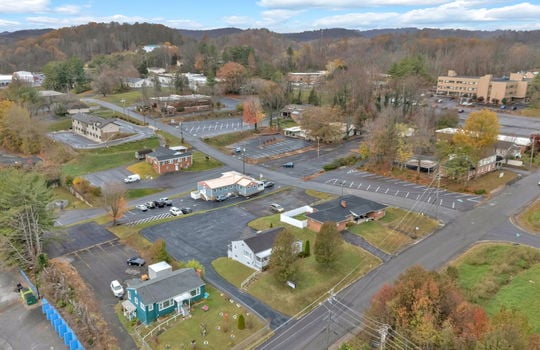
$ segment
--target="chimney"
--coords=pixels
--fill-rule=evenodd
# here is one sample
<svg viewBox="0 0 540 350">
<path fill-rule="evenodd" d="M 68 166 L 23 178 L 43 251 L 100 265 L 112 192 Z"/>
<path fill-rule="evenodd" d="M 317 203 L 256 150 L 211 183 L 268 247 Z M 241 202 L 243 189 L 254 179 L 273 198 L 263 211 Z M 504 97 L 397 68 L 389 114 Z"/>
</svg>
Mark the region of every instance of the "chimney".
<svg viewBox="0 0 540 350">
<path fill-rule="evenodd" d="M 347 206 L 347 204 L 345 200 L 341 200 L 340 202 L 340 206 L 344 208 L 348 207 Z"/>
</svg>

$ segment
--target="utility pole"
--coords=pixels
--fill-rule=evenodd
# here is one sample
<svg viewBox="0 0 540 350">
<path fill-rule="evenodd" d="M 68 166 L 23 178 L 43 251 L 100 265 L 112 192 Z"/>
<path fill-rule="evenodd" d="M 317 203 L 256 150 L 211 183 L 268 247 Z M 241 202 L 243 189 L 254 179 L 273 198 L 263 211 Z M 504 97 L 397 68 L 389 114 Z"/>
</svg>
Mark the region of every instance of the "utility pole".
<svg viewBox="0 0 540 350">
<path fill-rule="evenodd" d="M 383 324 L 378 330 L 380 337 L 379 345 L 379 349 L 381 350 L 385 349 L 386 340 L 387 340 L 388 331 L 390 328 L 390 326 L 386 324 Z"/>
</svg>

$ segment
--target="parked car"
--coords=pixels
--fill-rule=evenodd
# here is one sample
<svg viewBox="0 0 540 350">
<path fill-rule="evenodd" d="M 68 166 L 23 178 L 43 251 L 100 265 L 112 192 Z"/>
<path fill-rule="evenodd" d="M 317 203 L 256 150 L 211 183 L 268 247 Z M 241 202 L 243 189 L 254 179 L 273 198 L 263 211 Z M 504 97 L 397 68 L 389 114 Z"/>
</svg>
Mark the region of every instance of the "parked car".
<svg viewBox="0 0 540 350">
<path fill-rule="evenodd" d="M 172 200 L 171 200 L 167 197 L 163 197 L 158 200 L 158 201 L 163 203 L 167 206 L 172 206 Z"/>
<path fill-rule="evenodd" d="M 500 109 L 506 109 L 506 105 L 502 105 L 501 104 Z"/>
<path fill-rule="evenodd" d="M 165 207 L 165 203 L 161 201 L 157 200 L 158 201 L 154 201 L 155 206 L 159 208 L 161 208 Z"/>
<path fill-rule="evenodd" d="M 131 183 L 136 182 L 141 180 L 141 179 L 140 175 L 137 174 L 133 174 L 128 176 L 124 179 L 124 183 Z"/>
<path fill-rule="evenodd" d="M 215 199 L 216 202 L 219 202 L 227 200 L 229 197 L 229 196 L 225 194 L 222 194 L 215 197 Z"/>
<path fill-rule="evenodd" d="M 169 211 L 171 215 L 175 216 L 182 215 L 183 213 L 181 209 L 176 207 L 171 207 Z"/>
<path fill-rule="evenodd" d="M 288 162 L 283 164 L 282 163 L 282 167 L 287 168 L 293 168 L 294 166 L 294 162 Z"/>
<path fill-rule="evenodd" d="M 276 213 L 280 213 L 284 211 L 284 208 L 280 205 L 276 203 L 272 203 L 270 206 L 271 211 Z"/>
<path fill-rule="evenodd" d="M 272 186 L 274 186 L 274 182 L 266 180 L 267 181 L 263 181 L 264 188 L 274 187 Z"/>
<path fill-rule="evenodd" d="M 134 257 L 130 257 L 132 258 L 127 259 L 127 265 L 132 266 L 143 266 L 145 265 L 145 261 L 143 258 L 136 256 Z"/>
<path fill-rule="evenodd" d="M 464 113 L 464 109 L 458 109 L 458 113 Z"/>
<path fill-rule="evenodd" d="M 118 280 L 113 280 L 110 285 L 111 290 L 113 293 L 115 297 L 121 298 L 124 294 L 124 290 L 122 286 Z"/>
<path fill-rule="evenodd" d="M 153 202 L 155 201 L 149 201 L 144 204 L 148 209 L 155 209 L 156 207 L 155 203 Z"/>
<path fill-rule="evenodd" d="M 148 209 L 146 205 L 142 204 L 140 204 L 136 206 L 136 208 L 144 212 L 148 210 L 146 209 Z"/>
<path fill-rule="evenodd" d="M 188 207 L 186 208 L 181 208 L 181 210 L 183 214 L 187 214 L 192 213 L 192 209 Z"/>
</svg>

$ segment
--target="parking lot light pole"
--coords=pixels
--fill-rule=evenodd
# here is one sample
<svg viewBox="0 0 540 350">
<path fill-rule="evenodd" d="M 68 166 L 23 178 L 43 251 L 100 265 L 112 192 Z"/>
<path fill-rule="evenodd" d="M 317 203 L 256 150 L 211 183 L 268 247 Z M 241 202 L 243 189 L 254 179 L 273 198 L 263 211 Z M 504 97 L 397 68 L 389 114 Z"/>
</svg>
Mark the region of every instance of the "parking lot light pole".
<svg viewBox="0 0 540 350">
<path fill-rule="evenodd" d="M 242 158 L 243 162 L 243 173 L 245 176 L 245 156 L 246 150 L 247 149 L 243 148 L 243 154 Z"/>
</svg>

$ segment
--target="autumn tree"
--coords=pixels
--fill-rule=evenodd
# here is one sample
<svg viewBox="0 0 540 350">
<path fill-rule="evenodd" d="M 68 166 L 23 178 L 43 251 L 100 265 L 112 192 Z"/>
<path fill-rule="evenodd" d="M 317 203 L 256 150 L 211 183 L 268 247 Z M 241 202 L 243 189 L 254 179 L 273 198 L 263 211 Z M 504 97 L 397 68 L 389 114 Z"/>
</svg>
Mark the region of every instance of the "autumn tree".
<svg viewBox="0 0 540 350">
<path fill-rule="evenodd" d="M 170 264 L 173 260 L 171 256 L 169 254 L 166 248 L 166 243 L 163 239 L 159 239 L 154 242 L 150 248 L 150 254 L 153 262 L 157 262 L 164 261 Z"/>
<path fill-rule="evenodd" d="M 0 240 L 1 250 L 9 263 L 18 265 L 23 268 L 31 268 L 37 270 L 44 255 L 43 248 L 43 235 L 53 227 L 54 220 L 53 213 L 48 205 L 52 199 L 52 191 L 47 187 L 45 179 L 38 173 L 9 168 L 0 171 L 0 219 Z"/>
<path fill-rule="evenodd" d="M 304 129 L 310 138 L 324 142 L 334 142 L 342 140 L 345 134 L 344 129 L 343 131 L 344 126 L 341 118 L 340 111 L 327 106 L 321 107 L 310 107 L 305 109 L 302 113 L 302 118 L 299 125 Z"/>
<path fill-rule="evenodd" d="M 272 247 L 272 253 L 270 257 L 269 267 L 276 280 L 283 283 L 291 279 L 291 278 L 296 272 L 296 267 L 295 263 L 297 259 L 297 253 L 294 248 L 295 238 L 287 229 L 283 229 L 277 236 Z"/>
<path fill-rule="evenodd" d="M 364 128 L 366 138 L 360 147 L 367 151 L 368 159 L 371 164 L 382 165 L 392 168 L 399 147 L 400 139 L 405 135 L 400 135 L 397 126 L 400 119 L 399 112 L 391 107 L 385 107 L 375 119 L 366 121 Z"/>
<path fill-rule="evenodd" d="M 499 132 L 499 122 L 496 113 L 488 110 L 479 110 L 470 113 L 463 126 L 454 136 L 452 141 L 456 146 L 469 149 L 471 150 L 471 159 L 477 158 L 476 159 L 496 143 Z"/>
<path fill-rule="evenodd" d="M 45 102 L 42 97 L 39 96 L 38 90 L 29 83 L 25 81 L 14 79 L 3 92 L 4 97 L 11 101 L 15 102 L 20 106 L 28 111 L 31 117 L 37 113 L 39 109 L 43 107 Z"/>
<path fill-rule="evenodd" d="M 224 93 L 239 93 L 242 86 L 245 82 L 247 78 L 247 71 L 245 67 L 238 63 L 234 62 L 227 62 L 217 71 L 216 75 L 219 80 L 222 87 Z"/>
<path fill-rule="evenodd" d="M 24 108 L 17 105 L 3 103 L 4 108 L 0 108 L 0 138 L 2 143 L 2 147 L 13 152 L 27 154 L 38 154 L 41 149 L 44 136 L 44 128 L 41 122 L 32 119 L 29 112 Z"/>
<path fill-rule="evenodd" d="M 254 129 L 257 130 L 258 125 L 264 118 L 264 114 L 260 103 L 258 98 L 252 97 L 248 97 L 243 103 L 243 122 L 247 124 L 254 125 Z"/>
<path fill-rule="evenodd" d="M 285 106 L 286 102 L 285 92 L 283 86 L 275 82 L 271 81 L 265 81 L 259 92 L 259 97 L 262 107 L 266 112 L 269 117 L 269 124 L 272 128 L 273 124 L 274 117 L 279 118 L 278 114 L 281 109 Z"/>
<path fill-rule="evenodd" d="M 485 312 L 478 306 L 468 303 L 461 294 L 454 281 L 446 275 L 428 271 L 418 266 L 409 269 L 401 275 L 393 285 L 385 285 L 373 296 L 371 305 L 367 312 L 369 318 L 388 325 L 392 329 L 422 348 L 469 348 L 484 337 L 489 328 L 489 320 Z"/>
<path fill-rule="evenodd" d="M 527 94 L 529 97 L 531 104 L 537 107 L 540 106 L 540 74 L 537 74 L 532 81 L 530 81 L 527 87 Z"/>
<path fill-rule="evenodd" d="M 322 265 L 329 266 L 336 262 L 341 253 L 343 240 L 336 226 L 336 223 L 331 221 L 323 223 L 320 230 L 317 234 L 314 247 L 314 252 L 315 260 Z"/>
<path fill-rule="evenodd" d="M 105 208 L 111 217 L 113 221 L 113 226 L 115 226 L 118 219 L 123 217 L 127 209 L 127 205 L 125 197 L 126 195 L 126 190 L 122 183 L 116 183 L 114 184 L 106 184 L 102 191 L 102 201 Z"/>
</svg>

